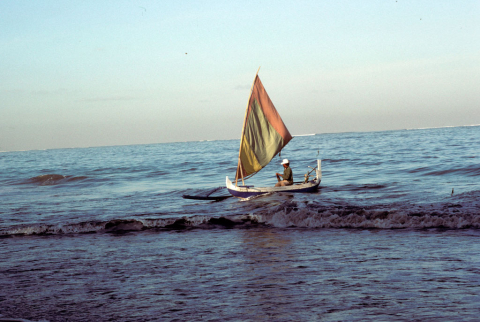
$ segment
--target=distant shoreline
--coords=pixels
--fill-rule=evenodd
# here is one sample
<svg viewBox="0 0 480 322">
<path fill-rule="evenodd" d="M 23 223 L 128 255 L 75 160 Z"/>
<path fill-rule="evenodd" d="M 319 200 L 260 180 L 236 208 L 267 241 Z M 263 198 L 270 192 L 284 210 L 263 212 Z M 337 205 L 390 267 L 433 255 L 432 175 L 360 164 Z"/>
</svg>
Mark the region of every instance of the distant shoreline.
<svg viewBox="0 0 480 322">
<path fill-rule="evenodd" d="M 107 145 L 92 146 L 78 147 L 68 147 L 48 148 L 44 148 L 25 150 L 12 150 L 4 151 L 0 150 L 0 153 L 18 152 L 41 151 L 55 150 L 68 149 L 85 149 L 94 148 L 117 147 L 143 145 L 170 144 L 180 143 L 203 142 L 225 141 L 238 140 L 240 139 L 238 138 L 234 139 L 205 139 L 199 140 L 181 141 L 163 142 L 143 143 L 129 144 Z M 430 127 L 412 128 L 385 130 L 359 131 L 330 132 L 325 132 L 306 134 L 301 134 L 293 135 L 293 137 L 300 137 L 330 134 L 355 133 L 383 132 L 402 131 L 424 130 L 437 129 L 448 128 L 471 127 L 475 127 L 480 126 L 480 124 L 473 124 L 469 125 L 461 125 Z"/>
</svg>

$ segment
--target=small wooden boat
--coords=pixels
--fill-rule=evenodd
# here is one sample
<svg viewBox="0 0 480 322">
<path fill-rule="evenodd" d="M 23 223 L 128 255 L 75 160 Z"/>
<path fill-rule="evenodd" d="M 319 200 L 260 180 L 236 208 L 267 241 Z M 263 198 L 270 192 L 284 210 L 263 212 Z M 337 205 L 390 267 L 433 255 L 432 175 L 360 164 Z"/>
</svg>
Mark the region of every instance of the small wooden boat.
<svg viewBox="0 0 480 322">
<path fill-rule="evenodd" d="M 241 198 L 247 198 L 258 195 L 276 192 L 303 193 L 314 192 L 317 190 L 320 183 L 322 174 L 321 171 L 321 160 L 317 160 L 317 166 L 318 167 L 314 168 L 315 174 L 314 179 L 310 180 L 306 179 L 304 182 L 298 183 L 294 183 L 293 185 L 277 187 L 255 187 L 252 185 L 236 185 L 229 180 L 227 175 L 226 182 L 226 186 L 228 190 L 233 196 Z"/>
<path fill-rule="evenodd" d="M 263 194 L 275 192 L 313 192 L 317 190 L 321 180 L 321 161 L 317 159 L 317 167 L 305 175 L 305 181 L 300 183 L 294 183 L 293 185 L 277 187 L 255 187 L 251 185 L 245 185 L 244 181 L 263 169 L 283 148 L 292 138 L 292 137 L 274 106 L 260 80 L 257 73 L 251 88 L 245 115 L 244 124 L 242 130 L 237 169 L 234 182 L 226 178 L 226 186 L 229 192 L 234 196 L 242 198 L 246 198 Z M 310 180 L 310 174 L 315 171 L 314 179 Z M 238 184 L 241 179 L 241 185 Z"/>
</svg>

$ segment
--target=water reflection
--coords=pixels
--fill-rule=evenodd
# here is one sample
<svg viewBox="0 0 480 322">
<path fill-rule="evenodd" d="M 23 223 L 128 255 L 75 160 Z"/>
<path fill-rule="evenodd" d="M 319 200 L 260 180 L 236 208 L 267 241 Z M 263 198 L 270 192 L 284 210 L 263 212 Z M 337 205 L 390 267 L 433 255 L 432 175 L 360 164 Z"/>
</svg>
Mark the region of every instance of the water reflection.
<svg viewBox="0 0 480 322">
<path fill-rule="evenodd" d="M 243 265 L 247 274 L 245 274 L 241 282 L 244 286 L 247 294 L 242 305 L 249 308 L 248 312 L 254 319 L 263 320 L 269 318 L 281 319 L 292 316 L 292 305 L 294 305 L 296 294 L 298 294 L 298 282 L 301 276 L 296 276 L 297 253 L 290 237 L 279 230 L 255 230 L 245 230 L 242 237 L 243 243 Z"/>
</svg>

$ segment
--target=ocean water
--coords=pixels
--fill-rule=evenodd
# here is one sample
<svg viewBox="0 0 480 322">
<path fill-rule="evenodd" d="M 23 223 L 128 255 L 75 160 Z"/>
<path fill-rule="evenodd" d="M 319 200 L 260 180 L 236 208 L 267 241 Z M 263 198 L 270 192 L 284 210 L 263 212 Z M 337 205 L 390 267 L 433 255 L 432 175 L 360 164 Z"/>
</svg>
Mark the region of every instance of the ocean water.
<svg viewBox="0 0 480 322">
<path fill-rule="evenodd" d="M 0 321 L 14 318 L 32 321 L 162 321 L 166 320 L 333 321 L 397 320 L 402 321 L 478 321 L 480 295 L 480 126 L 359 133 L 321 134 L 295 137 L 277 158 L 247 183 L 260 186 L 274 185 L 282 158 L 289 158 L 295 179 L 299 180 L 321 158 L 323 175 L 319 192 L 307 194 L 271 194 L 247 200 L 232 198 L 217 202 L 182 199 L 183 194 L 201 194 L 225 185 L 225 176 L 234 176 L 238 154 L 239 140 L 213 141 L 0 153 Z"/>
</svg>

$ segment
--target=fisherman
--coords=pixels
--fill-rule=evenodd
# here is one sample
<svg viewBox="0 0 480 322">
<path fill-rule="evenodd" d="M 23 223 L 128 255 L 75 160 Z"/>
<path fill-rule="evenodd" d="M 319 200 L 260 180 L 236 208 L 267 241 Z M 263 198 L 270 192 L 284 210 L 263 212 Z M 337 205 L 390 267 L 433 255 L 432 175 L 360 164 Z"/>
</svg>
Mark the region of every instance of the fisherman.
<svg viewBox="0 0 480 322">
<path fill-rule="evenodd" d="M 278 183 L 275 184 L 275 187 L 285 186 L 292 185 L 293 183 L 293 174 L 291 169 L 289 166 L 289 161 L 288 159 L 284 159 L 281 164 L 284 168 L 284 172 L 283 175 L 278 173 L 276 173 L 276 178 L 277 176 Z M 280 180 L 280 177 L 284 178 L 282 179 L 284 180 Z"/>
</svg>

